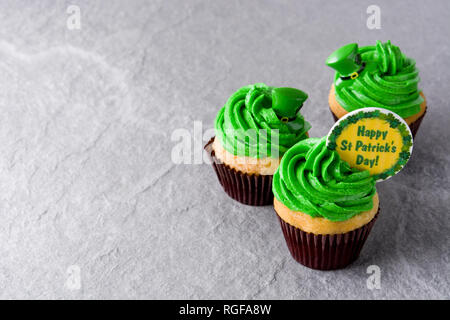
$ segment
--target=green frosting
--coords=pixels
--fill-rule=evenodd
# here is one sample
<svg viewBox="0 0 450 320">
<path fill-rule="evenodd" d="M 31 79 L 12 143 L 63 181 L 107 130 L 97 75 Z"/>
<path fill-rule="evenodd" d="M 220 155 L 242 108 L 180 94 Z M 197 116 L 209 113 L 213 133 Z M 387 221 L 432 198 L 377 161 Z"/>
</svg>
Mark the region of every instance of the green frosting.
<svg viewBox="0 0 450 320">
<path fill-rule="evenodd" d="M 310 138 L 299 142 L 285 153 L 278 168 L 273 177 L 273 192 L 276 198 L 291 210 L 305 213 L 313 217 L 323 217 L 332 221 L 345 221 L 358 214 L 373 209 L 373 197 L 376 193 L 375 182 L 367 170 L 363 171 L 351 168 L 347 162 L 341 160 L 337 152 L 326 148 L 326 138 Z"/>
<path fill-rule="evenodd" d="M 420 110 L 420 106 L 424 100 L 421 96 L 418 88 L 419 76 L 414 60 L 405 56 L 397 46 L 392 45 L 389 41 L 383 44 L 378 40 L 375 46 L 369 46 L 358 48 L 358 59 L 362 59 L 361 63 L 365 63 L 365 68 L 356 79 L 343 80 L 340 73 L 336 71 L 334 82 L 337 102 L 345 109 L 350 112 L 354 110 L 366 107 L 377 107 L 384 108 L 396 113 L 404 118 L 417 114 Z M 341 61 L 331 61 L 335 64 L 341 64 L 341 70 L 346 60 L 343 56 Z M 337 70 L 339 67 L 332 65 L 327 59 L 327 64 Z M 336 51 L 330 58 L 336 58 Z"/>
<path fill-rule="evenodd" d="M 289 88 L 274 88 L 261 83 L 242 87 L 230 97 L 225 105 L 218 113 L 215 123 L 215 130 L 216 136 L 227 151 L 235 155 L 257 158 L 270 157 L 276 158 L 281 156 L 293 145 L 299 141 L 307 138 L 307 132 L 311 127 L 309 123 L 305 121 L 302 115 L 298 112 L 307 97 L 305 93 L 297 89 Z"/>
</svg>

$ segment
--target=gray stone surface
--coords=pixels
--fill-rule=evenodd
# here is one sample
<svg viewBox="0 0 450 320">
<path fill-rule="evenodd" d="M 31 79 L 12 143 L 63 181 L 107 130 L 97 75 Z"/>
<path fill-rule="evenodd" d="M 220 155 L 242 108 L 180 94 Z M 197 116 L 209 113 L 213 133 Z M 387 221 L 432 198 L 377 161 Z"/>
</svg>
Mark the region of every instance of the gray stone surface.
<svg viewBox="0 0 450 320">
<path fill-rule="evenodd" d="M 23 1 L 1 1 L 0 8 L 0 172 L 0 298 L 242 298 L 333 299 L 450 298 L 449 257 L 450 232 L 449 209 L 449 135 L 450 2 L 446 1 L 300 1 L 59 1 Z M 176 165 L 171 160 L 171 133 L 178 128 L 185 128 L 192 132 L 195 120 L 202 121 L 204 130 L 212 127 L 215 114 L 233 91 L 242 85 L 255 82 L 298 87 L 309 93 L 310 97 L 304 108 L 304 115 L 313 125 L 311 136 L 325 136 L 333 122 L 327 108 L 327 95 L 333 72 L 323 64 L 330 52 L 344 43 L 372 44 L 376 39 L 391 40 L 416 60 L 421 72 L 421 86 L 428 98 L 429 110 L 417 138 L 412 159 L 405 169 L 391 180 L 379 184 L 382 212 L 358 261 L 345 270 L 330 272 L 313 271 L 299 265 L 290 257 L 272 207 L 252 208 L 235 203 L 223 193 L 209 165 Z M 374 3 L 381 7 L 381 30 L 369 30 L 366 26 L 366 7 Z M 81 8 L 81 30 L 70 30 L 66 27 L 67 7 L 72 3 Z M 381 269 L 381 290 L 369 290 L 366 285 L 368 265 L 378 265 Z M 78 270 L 82 282 L 78 289 L 76 278 Z"/>
</svg>

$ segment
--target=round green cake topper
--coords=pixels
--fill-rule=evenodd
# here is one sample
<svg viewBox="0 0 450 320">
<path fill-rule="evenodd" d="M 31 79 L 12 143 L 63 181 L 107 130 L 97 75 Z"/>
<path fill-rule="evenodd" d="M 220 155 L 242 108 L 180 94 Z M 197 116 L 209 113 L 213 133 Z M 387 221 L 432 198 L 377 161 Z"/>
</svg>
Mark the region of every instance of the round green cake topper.
<svg viewBox="0 0 450 320">
<path fill-rule="evenodd" d="M 409 159 L 412 152 L 413 144 L 413 138 L 409 127 L 405 121 L 398 115 L 388 110 L 380 108 L 364 108 L 349 113 L 337 121 L 330 131 L 327 138 L 327 148 L 337 151 L 342 160 L 348 162 L 351 167 L 363 170 L 368 170 L 375 179 L 379 181 L 388 179 L 397 173 L 405 166 Z"/>
</svg>

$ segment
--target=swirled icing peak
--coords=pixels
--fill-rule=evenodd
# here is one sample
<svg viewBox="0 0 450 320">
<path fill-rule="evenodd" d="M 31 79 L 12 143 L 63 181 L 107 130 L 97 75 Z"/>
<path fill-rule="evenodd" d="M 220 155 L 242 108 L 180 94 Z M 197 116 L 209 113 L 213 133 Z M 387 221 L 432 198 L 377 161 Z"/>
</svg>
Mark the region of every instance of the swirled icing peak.
<svg viewBox="0 0 450 320">
<path fill-rule="evenodd" d="M 377 60 L 379 69 L 382 74 L 395 75 L 403 69 L 405 59 L 399 48 L 399 47 L 392 45 L 390 41 L 384 44 L 379 41 L 377 41 L 376 45 L 376 49 L 375 60 Z"/>
<path fill-rule="evenodd" d="M 258 158 L 269 157 L 277 158 L 282 156 L 287 149 L 299 141 L 307 137 L 306 133 L 311 127 L 309 123 L 305 121 L 302 115 L 298 112 L 308 95 L 300 90 L 291 88 L 274 88 L 261 83 L 245 86 L 235 92 L 228 100 L 225 105 L 218 113 L 215 123 L 215 130 L 216 136 L 227 151 L 235 155 Z"/>
<path fill-rule="evenodd" d="M 327 60 L 327 65 L 337 70 L 335 76 L 334 83 L 336 100 L 343 108 L 349 112 L 366 107 L 378 107 L 387 109 L 396 113 L 405 119 L 420 112 L 420 106 L 424 101 L 417 86 L 420 80 L 419 73 L 414 60 L 405 56 L 400 49 L 389 41 L 385 44 L 378 41 L 375 46 L 368 46 L 359 48 L 353 43 L 355 52 L 347 53 L 341 49 L 349 47 L 349 45 L 335 51 Z M 344 73 L 345 67 L 354 65 L 354 71 L 351 77 Z"/>
<path fill-rule="evenodd" d="M 332 151 L 326 147 L 326 138 L 308 138 L 296 144 L 285 153 L 278 168 L 273 177 L 273 191 L 276 198 L 291 210 L 305 213 L 313 217 L 323 217 L 332 221 L 345 221 L 358 214 L 373 209 L 373 197 L 376 193 L 375 182 L 368 172 L 350 168 L 347 162 L 342 161 L 336 151 Z"/>
</svg>

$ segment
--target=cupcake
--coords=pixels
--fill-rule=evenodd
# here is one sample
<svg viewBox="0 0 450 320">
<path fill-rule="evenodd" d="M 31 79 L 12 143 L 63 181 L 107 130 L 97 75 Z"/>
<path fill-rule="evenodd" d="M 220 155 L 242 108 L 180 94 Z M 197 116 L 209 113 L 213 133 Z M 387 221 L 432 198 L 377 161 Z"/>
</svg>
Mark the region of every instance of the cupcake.
<svg viewBox="0 0 450 320">
<path fill-rule="evenodd" d="M 378 215 L 379 209 L 379 202 L 374 180 L 368 172 L 350 168 L 349 164 L 341 160 L 337 152 L 326 148 L 326 138 L 310 138 L 299 142 L 285 153 L 279 167 L 273 176 L 274 209 L 278 216 L 280 224 L 290 252 L 296 261 L 310 268 L 324 270 L 338 269 L 346 266 L 356 260 Z"/>
<path fill-rule="evenodd" d="M 356 43 L 346 45 L 337 50 L 327 58 L 326 64 L 336 70 L 334 81 L 329 94 L 329 105 L 335 121 L 351 111 L 367 107 L 375 107 L 384 108 L 396 113 L 404 119 L 411 129 L 414 137 L 426 112 L 426 98 L 418 87 L 419 75 L 414 60 L 404 55 L 397 46 L 392 45 L 389 41 L 383 44 L 378 40 L 375 46 L 367 46 L 359 48 Z"/>
<path fill-rule="evenodd" d="M 244 204 L 257 206 L 273 204 L 272 184 L 273 174 L 277 168 L 284 153 L 293 145 L 307 137 L 307 132 L 311 126 L 304 119 L 299 112 L 308 95 L 300 90 L 292 88 L 274 88 L 261 83 L 242 87 L 231 96 L 217 115 L 215 122 L 215 135 L 204 148 L 211 157 L 213 167 L 224 190 L 230 197 Z"/>
</svg>

